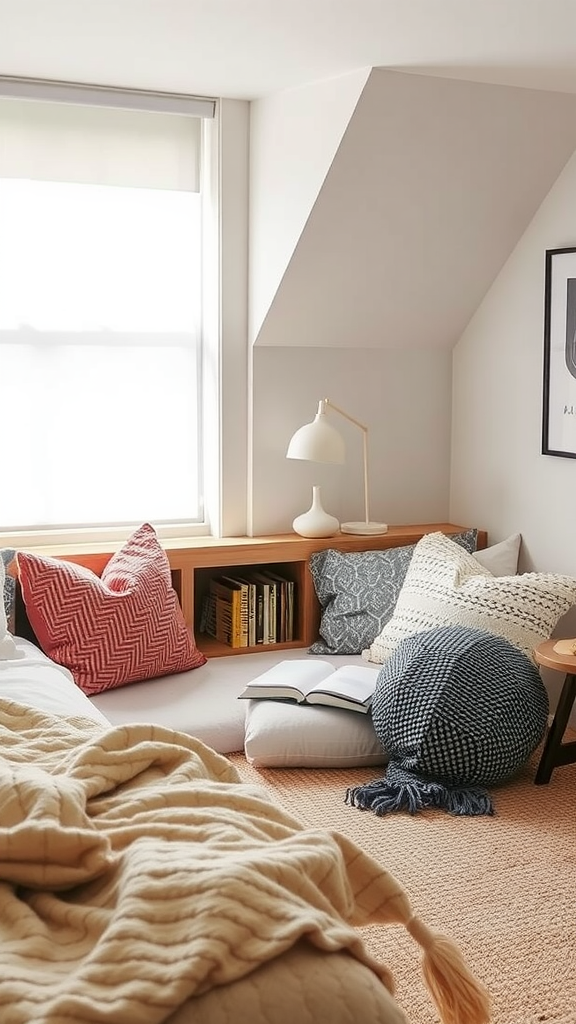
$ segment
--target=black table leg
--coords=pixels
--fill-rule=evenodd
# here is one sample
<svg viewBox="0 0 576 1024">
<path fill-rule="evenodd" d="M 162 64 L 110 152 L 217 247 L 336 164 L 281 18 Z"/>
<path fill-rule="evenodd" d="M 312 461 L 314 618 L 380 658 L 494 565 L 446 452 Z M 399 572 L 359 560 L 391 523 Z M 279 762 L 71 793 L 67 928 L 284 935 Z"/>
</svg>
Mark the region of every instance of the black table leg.
<svg viewBox="0 0 576 1024">
<path fill-rule="evenodd" d="M 564 734 L 576 696 L 576 675 L 567 673 L 552 723 L 549 729 L 542 754 L 535 777 L 535 784 L 547 784 L 555 767 L 576 761 L 576 742 L 562 743 Z"/>
</svg>

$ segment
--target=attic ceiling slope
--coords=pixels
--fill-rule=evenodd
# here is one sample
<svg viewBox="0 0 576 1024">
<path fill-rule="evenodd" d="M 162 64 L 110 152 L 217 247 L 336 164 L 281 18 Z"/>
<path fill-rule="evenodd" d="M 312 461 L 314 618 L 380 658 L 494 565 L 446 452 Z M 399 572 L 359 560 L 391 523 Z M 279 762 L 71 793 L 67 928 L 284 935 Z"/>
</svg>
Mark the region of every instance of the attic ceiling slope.
<svg viewBox="0 0 576 1024">
<path fill-rule="evenodd" d="M 249 214 L 250 226 L 249 335 L 251 343 L 258 332 L 334 158 L 371 70 L 366 68 L 353 73 L 285 92 L 250 104 L 250 191 Z"/>
<path fill-rule="evenodd" d="M 373 69 L 255 342 L 267 346 L 361 347 L 391 349 L 452 348 L 576 146 L 576 99 L 574 95 L 483 84 Z"/>
</svg>

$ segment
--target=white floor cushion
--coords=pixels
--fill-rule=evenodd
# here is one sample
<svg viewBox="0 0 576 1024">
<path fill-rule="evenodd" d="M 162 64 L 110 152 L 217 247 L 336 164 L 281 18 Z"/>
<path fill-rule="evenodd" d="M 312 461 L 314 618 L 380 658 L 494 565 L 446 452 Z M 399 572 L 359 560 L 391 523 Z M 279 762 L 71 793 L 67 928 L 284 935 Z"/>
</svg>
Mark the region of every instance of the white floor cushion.
<svg viewBox="0 0 576 1024">
<path fill-rule="evenodd" d="M 386 763 L 387 759 L 373 726 L 371 715 L 337 708 L 297 705 L 271 700 L 248 700 L 245 740 L 245 757 L 255 767 L 329 767 L 374 766 Z"/>
</svg>

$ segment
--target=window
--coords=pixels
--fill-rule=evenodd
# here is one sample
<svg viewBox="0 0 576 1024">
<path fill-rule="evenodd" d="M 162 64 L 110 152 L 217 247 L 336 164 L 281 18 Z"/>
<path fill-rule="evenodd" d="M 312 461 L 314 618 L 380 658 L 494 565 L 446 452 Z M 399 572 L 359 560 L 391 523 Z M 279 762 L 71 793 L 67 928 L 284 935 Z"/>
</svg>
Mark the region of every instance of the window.
<svg viewBox="0 0 576 1024">
<path fill-rule="evenodd" d="M 202 116 L 214 115 L 214 103 L 190 100 L 194 113 L 152 110 L 158 97 L 113 91 L 62 88 L 57 96 L 48 84 L 36 87 L 43 99 L 21 98 L 22 85 L 13 97 L 0 99 L 0 372 L 5 449 L 9 452 L 13 484 L 2 488 L 0 530 L 45 530 L 126 526 L 146 520 L 192 530 L 204 524 L 202 383 L 203 335 L 203 255 L 206 242 L 203 145 Z"/>
</svg>

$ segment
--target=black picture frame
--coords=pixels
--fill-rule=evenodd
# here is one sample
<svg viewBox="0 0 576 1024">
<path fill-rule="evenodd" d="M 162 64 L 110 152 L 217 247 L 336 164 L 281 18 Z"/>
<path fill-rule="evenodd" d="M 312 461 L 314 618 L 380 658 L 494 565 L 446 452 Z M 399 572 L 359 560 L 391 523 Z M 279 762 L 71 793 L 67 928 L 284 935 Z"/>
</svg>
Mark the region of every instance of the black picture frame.
<svg viewBox="0 0 576 1024">
<path fill-rule="evenodd" d="M 546 250 L 545 263 L 544 330 L 543 395 L 542 412 L 542 454 L 567 458 L 576 458 L 576 246 Z"/>
</svg>

